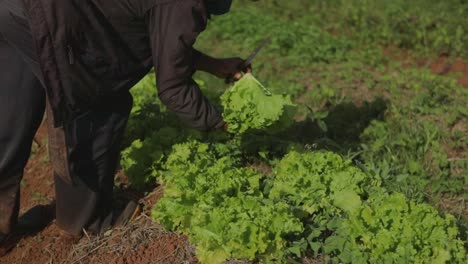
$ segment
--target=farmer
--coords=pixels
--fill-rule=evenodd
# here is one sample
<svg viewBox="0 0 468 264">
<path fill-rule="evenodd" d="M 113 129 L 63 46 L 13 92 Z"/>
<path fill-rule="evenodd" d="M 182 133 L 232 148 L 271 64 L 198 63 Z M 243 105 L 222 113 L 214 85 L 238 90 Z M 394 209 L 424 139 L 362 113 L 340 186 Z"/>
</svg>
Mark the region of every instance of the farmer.
<svg viewBox="0 0 468 264">
<path fill-rule="evenodd" d="M 98 234 L 114 226 L 124 223 L 134 216 L 138 207 L 134 201 L 119 210 L 112 207 L 112 195 L 115 173 L 119 158 L 119 148 L 132 105 L 132 98 L 128 90 L 155 67 L 160 100 L 188 125 L 199 130 L 208 131 L 222 127 L 224 123 L 220 113 L 204 96 L 191 77 L 196 70 L 206 71 L 221 78 L 239 78 L 241 74 L 237 67 L 244 62 L 241 58 L 215 59 L 192 48 L 198 36 L 205 28 L 210 16 L 223 14 L 229 11 L 232 0 L 57 0 L 0 0 L 0 254 L 12 247 L 15 235 L 48 224 L 55 215 L 57 225 L 65 235 L 79 237 L 83 229 Z M 20 184 L 35 133 L 40 125 L 46 108 L 49 126 L 49 152 L 54 171 L 56 204 L 37 207 L 18 220 Z"/>
</svg>

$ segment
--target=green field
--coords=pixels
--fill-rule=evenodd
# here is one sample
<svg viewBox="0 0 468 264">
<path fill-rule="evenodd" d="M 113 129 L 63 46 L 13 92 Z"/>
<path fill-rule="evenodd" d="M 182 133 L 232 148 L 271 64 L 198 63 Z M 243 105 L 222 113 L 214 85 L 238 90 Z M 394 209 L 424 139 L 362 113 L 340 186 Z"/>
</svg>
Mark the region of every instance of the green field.
<svg viewBox="0 0 468 264">
<path fill-rule="evenodd" d="M 297 0 L 290 1 L 268 0 L 255 2 L 238 0 L 228 15 L 213 18 L 195 45 L 201 50 L 217 57 L 246 56 L 267 37 L 272 36 L 272 43 L 260 53 L 254 64 L 254 76 L 277 97 L 291 98 L 297 106 L 295 116 L 283 115 L 278 125 L 263 124 L 255 129 L 238 129 L 232 133 L 216 132 L 206 134 L 186 129 L 157 99 L 152 74 L 133 89 L 135 104 L 129 124 L 121 165 L 133 188 L 147 191 L 162 183 L 166 191 L 164 197 L 155 205 L 154 218 L 170 230 L 185 233 L 197 248 L 197 255 L 203 263 L 218 263 L 229 258 L 278 263 L 311 260 L 336 263 L 463 263 L 467 260 L 468 212 L 468 88 L 456 80 L 461 76 L 455 72 L 436 73 L 427 65 L 443 57 L 448 64 L 468 60 L 468 2 L 463 0 L 434 1 L 430 0 L 403 1 L 367 0 L 331 1 Z M 223 81 L 198 72 L 195 77 L 210 100 L 230 114 L 231 127 L 249 125 L 248 121 L 236 121 L 234 107 L 228 105 L 225 92 L 231 89 Z M 251 111 L 246 98 L 244 112 Z"/>
</svg>

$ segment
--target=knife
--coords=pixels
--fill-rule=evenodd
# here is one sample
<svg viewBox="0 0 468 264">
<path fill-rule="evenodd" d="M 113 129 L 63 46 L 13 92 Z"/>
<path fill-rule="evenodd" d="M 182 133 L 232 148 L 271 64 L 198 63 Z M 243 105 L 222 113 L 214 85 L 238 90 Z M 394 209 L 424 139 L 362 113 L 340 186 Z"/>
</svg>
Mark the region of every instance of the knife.
<svg viewBox="0 0 468 264">
<path fill-rule="evenodd" d="M 268 37 L 268 38 L 264 40 L 258 48 L 254 50 L 254 51 L 245 61 L 245 62 L 240 65 L 239 65 L 238 69 L 244 72 L 247 68 L 254 60 L 261 51 L 271 42 L 272 38 L 273 37 Z M 231 77 L 230 77 L 226 79 L 226 83 L 228 84 L 234 82 L 233 78 Z"/>
</svg>

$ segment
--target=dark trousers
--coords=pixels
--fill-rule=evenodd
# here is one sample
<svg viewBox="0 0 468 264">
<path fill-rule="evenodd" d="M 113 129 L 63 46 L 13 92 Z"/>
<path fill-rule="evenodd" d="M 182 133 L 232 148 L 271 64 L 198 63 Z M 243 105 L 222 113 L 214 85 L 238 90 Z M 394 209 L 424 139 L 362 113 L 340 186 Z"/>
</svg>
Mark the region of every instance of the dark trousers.
<svg viewBox="0 0 468 264">
<path fill-rule="evenodd" d="M 0 233 L 8 233 L 18 217 L 19 203 L 19 188 L 23 173 L 23 169 L 26 164 L 30 154 L 31 145 L 36 131 L 42 120 L 45 107 L 45 95 L 42 86 L 28 66 L 18 54 L 15 50 L 10 47 L 0 35 Z"/>
<path fill-rule="evenodd" d="M 65 132 L 68 151 L 68 160 L 71 183 L 67 182 L 61 177 L 55 175 L 56 204 L 57 208 L 57 225 L 72 234 L 79 234 L 84 227 L 96 233 L 110 226 L 113 220 L 112 201 L 114 182 L 114 177 L 119 161 L 120 147 L 129 115 L 132 105 L 131 95 L 127 92 L 108 99 L 103 105 L 78 116 L 65 127 Z"/>
<path fill-rule="evenodd" d="M 97 232 L 112 221 L 112 194 L 114 183 L 114 175 L 119 161 L 119 149 L 132 104 L 132 97 L 127 91 L 123 93 L 103 99 L 103 104 L 86 112 L 79 113 L 60 130 L 65 136 L 66 146 L 52 146 L 51 150 L 63 148 L 67 164 L 53 164 L 56 195 L 56 214 L 58 226 L 71 234 L 80 234 L 84 228 Z M 19 190 L 24 168 L 30 154 L 30 150 L 34 135 L 43 118 L 46 98 L 42 84 L 42 78 L 28 23 L 22 11 L 20 0 L 0 0 L 0 233 L 10 233 L 17 220 L 19 207 Z M 60 177 L 60 172 L 67 171 L 69 178 Z M 61 143 L 54 138 L 49 138 L 49 143 Z"/>
</svg>

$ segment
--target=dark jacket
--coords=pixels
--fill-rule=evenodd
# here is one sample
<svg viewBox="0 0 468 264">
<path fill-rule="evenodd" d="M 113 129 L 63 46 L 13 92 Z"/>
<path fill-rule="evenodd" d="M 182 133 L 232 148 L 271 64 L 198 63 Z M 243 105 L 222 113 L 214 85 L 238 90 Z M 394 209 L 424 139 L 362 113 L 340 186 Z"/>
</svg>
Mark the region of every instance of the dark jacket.
<svg viewBox="0 0 468 264">
<path fill-rule="evenodd" d="M 195 62 L 200 54 L 192 47 L 199 33 L 205 29 L 208 16 L 204 0 L 23 0 L 30 22 L 49 99 L 54 112 L 55 126 L 61 126 L 76 115 L 108 100 L 117 94 L 126 92 L 155 66 L 160 100 L 171 110 L 175 112 L 190 126 L 202 130 L 209 130 L 223 121 L 218 110 L 205 98 L 192 78 Z"/>
</svg>

